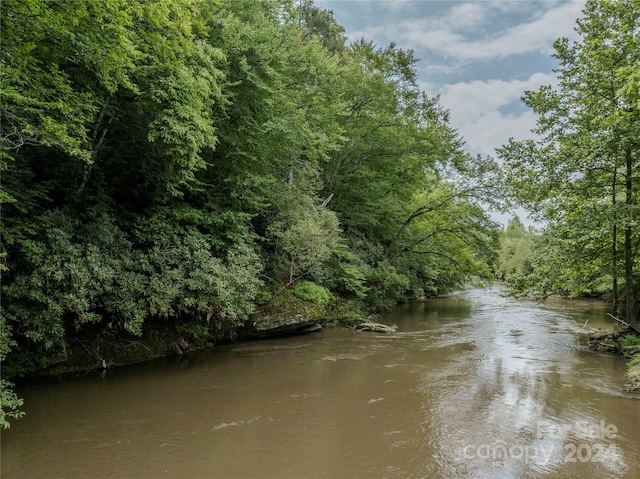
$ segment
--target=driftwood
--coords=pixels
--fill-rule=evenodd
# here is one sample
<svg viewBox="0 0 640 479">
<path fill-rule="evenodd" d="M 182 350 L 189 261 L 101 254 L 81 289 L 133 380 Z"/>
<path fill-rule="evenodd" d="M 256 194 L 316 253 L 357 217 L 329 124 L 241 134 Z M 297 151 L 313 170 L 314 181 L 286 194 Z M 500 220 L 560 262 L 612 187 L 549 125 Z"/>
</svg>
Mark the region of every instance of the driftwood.
<svg viewBox="0 0 640 479">
<path fill-rule="evenodd" d="M 637 346 L 623 346 L 617 343 L 617 342 L 622 336 L 638 334 L 637 329 L 629 327 L 622 330 L 611 332 L 602 332 L 598 334 L 591 335 L 588 345 L 589 350 L 602 351 L 610 352 L 627 356 L 633 355 L 637 350 Z"/>
<path fill-rule="evenodd" d="M 355 326 L 355 330 L 376 332 L 385 333 L 394 333 L 398 327 L 394 326 L 388 326 L 380 323 L 370 322 L 364 322 Z"/>
<path fill-rule="evenodd" d="M 630 334 L 635 334 L 635 330 L 631 328 L 624 328 L 626 329 L 615 331 L 598 331 L 598 334 L 594 334 L 590 336 L 590 340 L 600 340 L 606 338 L 613 339 L 611 340 L 616 340 L 620 337 Z"/>
<path fill-rule="evenodd" d="M 640 333 L 640 329 L 639 329 L 632 325 L 620 319 L 609 313 L 607 313 L 608 316 L 621 323 L 638 333 Z"/>
</svg>

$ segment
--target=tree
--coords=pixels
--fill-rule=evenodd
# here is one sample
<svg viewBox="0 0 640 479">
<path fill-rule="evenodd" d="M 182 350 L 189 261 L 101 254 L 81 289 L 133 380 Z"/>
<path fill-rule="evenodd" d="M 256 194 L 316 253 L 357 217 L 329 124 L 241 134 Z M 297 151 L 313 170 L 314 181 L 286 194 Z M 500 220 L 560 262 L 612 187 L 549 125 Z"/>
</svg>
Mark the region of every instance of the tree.
<svg viewBox="0 0 640 479">
<path fill-rule="evenodd" d="M 342 26 L 336 23 L 331 10 L 322 10 L 318 8 L 313 4 L 313 0 L 297 0 L 295 8 L 295 13 L 298 19 L 298 23 L 303 29 L 305 33 L 303 38 L 317 38 L 321 43 L 329 52 L 334 53 L 345 51 L 345 42 L 346 38 L 344 34 L 345 30 Z"/>
<path fill-rule="evenodd" d="M 501 249 L 499 259 L 499 266 L 498 277 L 501 279 L 506 279 L 513 274 L 526 269 L 530 269 L 530 265 L 533 255 L 533 234 L 527 231 L 520 219 L 516 216 L 509 221 L 506 228 L 501 237 Z"/>
<path fill-rule="evenodd" d="M 343 33 L 330 11 L 320 10 L 307 0 L 205 0 L 66 0 L 8 0 L 0 2 L 2 79 L 0 104 L 1 234 L 2 307 L 0 318 L 0 356 L 4 378 L 27 374 L 65 358 L 73 346 L 105 336 L 117 342 L 166 331 L 180 332 L 193 344 L 204 344 L 243 325 L 270 292 L 292 289 L 295 296 L 327 303 L 338 293 L 362 308 L 386 308 L 407 297 L 446 290 L 478 273 L 486 274 L 493 228 L 463 178 L 474 178 L 478 164 L 461 153 L 462 142 L 448 124 L 447 112 L 418 89 L 413 53 L 391 46 L 380 50 L 364 40 L 347 47 Z M 3 381 L 0 388 L 4 418 L 19 415 L 19 401 Z"/>
<path fill-rule="evenodd" d="M 354 43 L 342 55 L 343 70 L 338 78 L 345 112 L 342 122 L 344 146 L 334 151 L 323 170 L 324 196 L 332 198 L 331 207 L 336 211 L 352 251 L 358 259 L 352 258 L 349 269 L 359 263 L 361 275 L 367 278 L 368 298 L 372 305 L 392 305 L 400 298 L 437 293 L 462 283 L 475 274 L 487 274 L 486 257 L 475 256 L 480 248 L 489 251 L 493 227 L 476 203 L 490 189 L 497 191 L 496 185 L 487 181 L 492 162 L 470 157 L 462 152 L 462 141 L 448 124 L 448 112 L 440 107 L 436 98 L 430 98 L 418 88 L 413 52 L 400 49 L 393 44 L 385 48 L 376 48 L 372 43 L 362 40 Z"/>
<path fill-rule="evenodd" d="M 608 256 L 608 273 L 612 278 L 613 290 L 617 289 L 619 247 L 617 230 L 623 230 L 622 254 L 624 258 L 625 316 L 628 323 L 636 322 L 634 286 L 635 247 L 639 214 L 634 186 L 640 138 L 640 2 L 589 0 L 577 25 L 580 40 L 572 43 L 564 37 L 555 42 L 555 57 L 559 62 L 557 87 L 544 86 L 535 92 L 526 92 L 523 101 L 539 115 L 537 131 L 541 139 L 522 142 L 511 141 L 499 150 L 499 155 L 505 162 L 512 191 L 521 202 L 536 212 L 558 233 L 568 234 L 567 241 L 580 255 L 577 263 L 586 261 L 593 265 L 601 259 L 588 256 L 597 251 Z M 609 231 L 608 254 L 602 251 L 602 227 Z M 559 244 L 560 249 L 570 258 L 571 249 Z"/>
</svg>

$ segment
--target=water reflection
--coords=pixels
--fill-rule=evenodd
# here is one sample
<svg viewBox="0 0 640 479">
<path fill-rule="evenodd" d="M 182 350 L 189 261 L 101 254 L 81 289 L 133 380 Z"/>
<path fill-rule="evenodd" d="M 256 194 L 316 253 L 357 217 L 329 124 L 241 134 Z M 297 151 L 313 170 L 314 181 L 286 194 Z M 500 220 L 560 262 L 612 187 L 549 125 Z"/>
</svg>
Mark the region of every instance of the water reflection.
<svg viewBox="0 0 640 479">
<path fill-rule="evenodd" d="M 421 390 L 425 396 L 423 421 L 437 438 L 433 445 L 438 448 L 438 471 L 482 477 L 566 477 L 580 471 L 580 477 L 596 477 L 602 473 L 624 478 L 631 468 L 637 469 L 637 453 L 628 462 L 615 440 L 619 436 L 585 435 L 580 430 L 602 423 L 611 411 L 585 408 L 584 401 L 590 386 L 582 384 L 579 372 L 581 364 L 576 351 L 579 347 L 578 338 L 575 334 L 575 320 L 563 306 L 559 315 L 557 299 L 543 309 L 535 305 L 497 297 L 487 304 L 482 291 L 466 292 L 463 296 L 468 302 L 474 326 L 470 335 L 467 328 L 459 341 L 468 340 L 476 348 L 459 356 L 435 373 L 423 374 Z"/>
<path fill-rule="evenodd" d="M 394 335 L 355 332 L 348 329 L 328 329 L 319 334 L 225 346 L 214 351 L 109 371 L 104 380 L 99 377 L 32 385 L 22 389 L 28 415 L 2 436 L 2 477 L 152 478 L 161 477 L 296 478 L 408 478 L 473 477 L 477 478 L 640 477 L 640 445 L 636 439 L 640 424 L 640 402 L 622 392 L 624 360 L 583 351 L 583 323 L 610 327 L 604 309 L 598 302 L 568 302 L 557 298 L 542 305 L 501 298 L 497 289 L 465 291 L 443 298 L 403 306 L 381 319 L 399 327 Z"/>
</svg>

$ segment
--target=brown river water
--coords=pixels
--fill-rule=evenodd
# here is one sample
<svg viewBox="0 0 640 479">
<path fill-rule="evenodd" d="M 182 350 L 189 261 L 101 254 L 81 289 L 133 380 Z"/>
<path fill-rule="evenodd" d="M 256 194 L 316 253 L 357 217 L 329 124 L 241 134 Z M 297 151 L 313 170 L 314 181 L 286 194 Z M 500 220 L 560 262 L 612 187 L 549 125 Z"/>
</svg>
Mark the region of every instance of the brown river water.
<svg viewBox="0 0 640 479">
<path fill-rule="evenodd" d="M 553 299 L 542 304 L 503 298 L 496 288 L 466 290 L 440 298 L 404 305 L 382 316 L 381 322 L 399 327 L 392 336 L 330 327 L 319 333 L 221 346 L 214 350 L 127 367 L 74 379 L 37 381 L 18 387 L 27 415 L 2 434 L 2 478 L 155 478 L 640 478 L 640 399 L 624 391 L 625 359 L 584 350 L 588 327 L 612 328 L 604 303 Z"/>
</svg>

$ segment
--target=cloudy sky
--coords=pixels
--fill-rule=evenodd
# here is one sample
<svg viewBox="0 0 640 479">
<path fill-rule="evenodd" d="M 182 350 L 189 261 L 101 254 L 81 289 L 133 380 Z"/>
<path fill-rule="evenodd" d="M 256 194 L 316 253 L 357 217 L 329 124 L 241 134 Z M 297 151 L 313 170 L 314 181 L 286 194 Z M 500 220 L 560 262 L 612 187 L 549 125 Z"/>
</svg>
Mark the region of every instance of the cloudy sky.
<svg viewBox="0 0 640 479">
<path fill-rule="evenodd" d="M 364 38 L 383 48 L 393 41 L 401 48 L 413 50 L 419 60 L 418 67 L 420 86 L 430 95 L 440 95 L 440 103 L 451 112 L 451 123 L 465 139 L 467 149 L 471 154 L 494 155 L 494 149 L 513 137 L 517 139 L 530 138 L 536 118 L 519 100 L 525 90 L 535 90 L 541 85 L 554 83 L 553 68 L 557 65 L 551 56 L 554 40 L 563 36 L 576 39 L 575 22 L 580 16 L 584 1 L 529 0 L 315 0 L 318 7 L 333 11 L 335 20 L 345 28 L 350 41 Z"/>
</svg>

